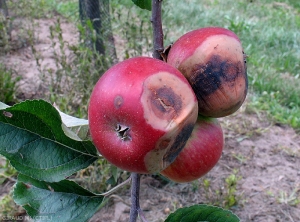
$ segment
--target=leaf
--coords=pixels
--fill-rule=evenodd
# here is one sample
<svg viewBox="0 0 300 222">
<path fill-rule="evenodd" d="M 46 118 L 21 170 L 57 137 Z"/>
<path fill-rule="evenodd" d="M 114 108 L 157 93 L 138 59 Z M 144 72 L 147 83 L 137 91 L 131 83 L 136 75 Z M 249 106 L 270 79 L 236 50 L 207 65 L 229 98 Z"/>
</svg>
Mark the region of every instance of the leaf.
<svg viewBox="0 0 300 222">
<path fill-rule="evenodd" d="M 91 141 L 81 141 L 75 140 L 66 135 L 63 129 L 63 124 L 60 116 L 57 110 L 50 104 L 42 100 L 34 100 L 30 101 L 26 101 L 0 111 L 0 154 L 9 159 L 12 166 L 21 173 L 36 179 L 51 182 L 56 182 L 62 180 L 80 170 L 85 168 L 95 161 L 98 157 L 96 149 Z"/>
<path fill-rule="evenodd" d="M 152 5 L 151 7 L 152 3 L 151 5 L 152 0 L 132 0 L 134 4 L 141 8 L 141 9 L 145 9 L 151 11 L 152 9 Z"/>
<path fill-rule="evenodd" d="M 87 139 L 89 132 L 88 120 L 84 119 L 77 118 L 66 114 L 60 111 L 56 105 L 57 104 L 52 105 L 56 108 L 60 115 L 63 123 L 63 125 L 62 127 L 66 135 L 74 139 L 75 140 L 79 140 Z"/>
<path fill-rule="evenodd" d="M 8 108 L 9 106 L 1 102 L 0 103 L 0 110 Z"/>
<path fill-rule="evenodd" d="M 84 119 L 77 118 L 66 114 L 60 111 L 56 105 L 54 103 L 54 107 L 56 108 L 60 115 L 63 123 L 68 127 L 71 127 L 84 126 L 88 125 L 88 120 Z"/>
<path fill-rule="evenodd" d="M 64 124 L 62 124 L 62 128 L 66 136 L 67 136 L 73 139 L 73 140 L 82 141 L 82 139 L 75 133 Z"/>
<path fill-rule="evenodd" d="M 118 179 L 119 171 L 117 167 L 113 165 L 111 165 L 110 170 L 112 175 L 111 176 L 106 182 L 107 184 L 116 185 Z"/>
<path fill-rule="evenodd" d="M 194 206 L 179 209 L 173 213 L 169 215 L 165 222 L 197 222 L 201 221 L 210 222 L 238 222 L 240 221 L 238 217 L 230 211 L 226 210 L 223 209 L 218 207 L 205 205 L 192 205 Z"/>
<path fill-rule="evenodd" d="M 17 204 L 22 206 L 26 210 L 28 215 L 36 221 L 60 221 L 65 222 L 70 221 L 74 222 L 76 221 L 80 222 L 85 221 L 92 217 L 99 208 L 105 204 L 104 197 L 97 195 L 86 190 L 74 182 L 67 180 L 63 180 L 59 182 L 54 182 L 54 183 L 39 181 L 24 175 L 19 174 L 17 182 L 14 188 L 13 195 L 14 200 Z"/>
</svg>

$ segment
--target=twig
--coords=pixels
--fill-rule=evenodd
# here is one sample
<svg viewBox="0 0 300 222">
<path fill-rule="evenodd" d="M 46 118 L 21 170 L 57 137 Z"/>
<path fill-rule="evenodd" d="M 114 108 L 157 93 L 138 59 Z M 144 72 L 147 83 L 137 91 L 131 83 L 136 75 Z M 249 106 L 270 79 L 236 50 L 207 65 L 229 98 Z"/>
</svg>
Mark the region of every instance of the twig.
<svg viewBox="0 0 300 222">
<path fill-rule="evenodd" d="M 127 179 L 126 180 L 115 187 L 114 187 L 110 190 L 104 193 L 100 194 L 102 196 L 106 196 L 106 197 L 110 195 L 125 185 L 131 180 L 131 177 L 130 177 Z"/>
<path fill-rule="evenodd" d="M 129 222 L 136 222 L 139 213 L 140 207 L 139 203 L 139 199 L 140 181 L 140 175 L 136 173 L 131 173 L 131 178 L 132 182 L 131 187 L 131 201 L 130 218 Z"/>
<path fill-rule="evenodd" d="M 131 204 L 126 202 L 123 198 L 117 195 L 113 194 L 108 197 L 108 198 L 112 199 L 116 199 L 121 202 L 125 204 L 126 206 L 131 207 Z"/>
<path fill-rule="evenodd" d="M 2 173 L 0 173 L 0 177 L 4 177 L 4 178 L 9 180 L 13 182 L 14 182 L 18 181 L 10 176 L 8 176 Z"/>
<path fill-rule="evenodd" d="M 162 21 L 161 10 L 162 0 L 152 0 L 152 16 L 151 20 L 153 29 L 153 45 L 154 49 L 153 53 L 153 57 L 157 59 L 163 60 L 162 56 L 161 58 L 161 53 L 162 53 L 164 49 L 163 38 Z"/>
</svg>

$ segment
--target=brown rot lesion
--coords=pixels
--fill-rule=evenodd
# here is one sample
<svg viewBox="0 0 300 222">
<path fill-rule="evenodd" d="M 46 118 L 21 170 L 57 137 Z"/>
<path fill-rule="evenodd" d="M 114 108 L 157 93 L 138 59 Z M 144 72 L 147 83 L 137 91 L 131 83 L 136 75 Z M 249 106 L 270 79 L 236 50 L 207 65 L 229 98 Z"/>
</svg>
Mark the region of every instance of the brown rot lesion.
<svg viewBox="0 0 300 222">
<path fill-rule="evenodd" d="M 182 108 L 182 100 L 179 95 L 176 94 L 171 87 L 168 87 L 164 86 L 164 87 L 156 89 L 156 90 L 153 94 L 151 99 L 153 107 L 154 108 L 162 114 L 167 114 L 167 113 L 172 115 L 172 113 L 176 115 L 178 115 L 180 112 Z"/>
<path fill-rule="evenodd" d="M 187 124 L 182 126 L 182 128 L 180 132 L 176 137 L 174 141 L 171 145 L 167 153 L 163 156 L 164 167 L 166 167 L 172 163 L 183 149 L 191 135 L 194 128 L 194 124 L 192 123 L 187 123 Z"/>
<path fill-rule="evenodd" d="M 118 136 L 121 140 L 126 141 L 131 140 L 131 137 L 129 133 L 130 132 L 130 128 L 126 126 L 119 124 L 118 124 L 115 126 L 115 130 Z"/>
</svg>

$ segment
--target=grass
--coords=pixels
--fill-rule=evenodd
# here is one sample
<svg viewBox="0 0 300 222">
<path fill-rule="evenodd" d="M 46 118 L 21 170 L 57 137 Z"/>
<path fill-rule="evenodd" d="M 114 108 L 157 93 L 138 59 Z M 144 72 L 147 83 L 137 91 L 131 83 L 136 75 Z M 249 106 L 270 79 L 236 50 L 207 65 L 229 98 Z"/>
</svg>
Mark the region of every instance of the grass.
<svg viewBox="0 0 300 222">
<path fill-rule="evenodd" d="M 205 197 L 207 203 L 227 209 L 229 209 L 242 203 L 242 194 L 237 191 L 237 187 L 239 182 L 242 178 L 239 174 L 238 170 L 234 169 L 233 169 L 231 173 L 224 178 L 223 177 L 221 185 L 216 186 L 212 186 L 213 182 L 205 176 L 197 181 L 193 182 L 195 183 L 195 191 L 198 190 L 198 192 L 204 193 Z"/>
<path fill-rule="evenodd" d="M 38 19 L 39 18 L 52 18 L 56 16 L 54 15 L 60 14 L 67 18 L 73 19 L 74 20 L 78 20 L 79 15 L 78 10 L 78 1 L 74 0 L 64 0 L 60 1 L 56 0 L 32 0 L 28 1 L 22 0 L 21 1 L 15 0 L 9 0 L 7 1 L 8 7 L 9 9 L 13 9 L 15 18 L 16 17 L 30 17 Z"/>
<path fill-rule="evenodd" d="M 63 112 L 67 112 L 68 114 L 83 118 L 87 118 L 87 106 L 90 94 L 96 82 L 108 67 L 110 63 L 109 59 L 105 58 L 94 51 L 80 44 L 76 45 L 69 45 L 65 40 L 63 36 L 63 32 L 60 19 L 57 19 L 56 25 L 50 27 L 50 38 L 53 48 L 58 47 L 53 51 L 56 69 L 55 71 L 43 67 L 41 63 L 37 62 L 42 78 L 44 78 L 46 82 L 50 80 L 49 92 L 46 95 L 46 99 L 53 103 L 56 103 Z M 65 51 L 68 47 L 73 54 L 72 62 L 69 62 L 69 59 Z M 37 58 L 38 61 L 43 58 Z M 37 57 L 38 57 L 38 53 L 36 53 Z"/>
<path fill-rule="evenodd" d="M 9 216 L 14 215 L 19 212 L 23 212 L 23 210 L 15 204 L 12 198 L 12 194 L 11 192 L 6 194 L 1 192 L 0 197 L 0 218 L 6 217 Z M 9 161 L 0 156 L 0 186 L 6 187 L 5 186 L 6 179 L 7 180 L 11 180 L 13 183 L 14 179 L 13 178 L 17 175 L 17 171 L 10 165 Z"/>
<path fill-rule="evenodd" d="M 292 192 L 288 193 L 285 191 L 281 191 L 279 197 L 277 199 L 278 202 L 284 204 L 293 206 L 297 206 L 300 202 L 300 199 L 298 195 L 296 194 L 299 192 L 299 188 L 295 188 Z"/>
<path fill-rule="evenodd" d="M 11 69 L 9 69 L 2 64 L 0 62 L 0 101 L 6 104 L 13 104 L 17 101 L 15 93 L 17 88 L 17 84 L 20 80 L 21 79 L 18 75 L 18 77 L 12 77 L 16 75 L 14 75 L 14 71 Z"/>
</svg>

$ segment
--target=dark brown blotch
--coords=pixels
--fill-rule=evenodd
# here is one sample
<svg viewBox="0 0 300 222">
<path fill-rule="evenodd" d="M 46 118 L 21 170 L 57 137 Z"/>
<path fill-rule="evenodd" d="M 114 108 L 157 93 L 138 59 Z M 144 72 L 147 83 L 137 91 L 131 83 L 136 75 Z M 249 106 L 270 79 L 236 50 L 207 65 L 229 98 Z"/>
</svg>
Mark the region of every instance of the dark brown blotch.
<svg viewBox="0 0 300 222">
<path fill-rule="evenodd" d="M 154 90 L 150 98 L 153 109 L 157 111 L 161 114 L 168 114 L 172 113 L 179 114 L 182 108 L 182 101 L 180 96 L 174 93 L 174 92 L 171 87 L 168 87 L 164 86 L 164 87 Z"/>
<path fill-rule="evenodd" d="M 165 155 L 163 158 L 163 162 L 165 163 L 165 166 L 167 166 L 173 162 L 182 150 L 186 144 L 188 139 L 190 137 L 194 127 L 194 124 L 187 124 L 176 137 L 174 142 L 167 153 Z"/>
<path fill-rule="evenodd" d="M 218 55 L 212 55 L 206 64 L 197 64 L 192 71 L 191 76 L 189 80 L 192 87 L 196 95 L 198 100 L 202 100 L 204 96 L 205 97 L 209 96 L 219 89 L 223 88 L 222 85 L 225 84 L 234 87 L 237 78 L 241 76 L 245 76 L 245 67 L 243 63 L 239 62 L 233 62 L 229 60 L 224 60 Z"/>
</svg>

